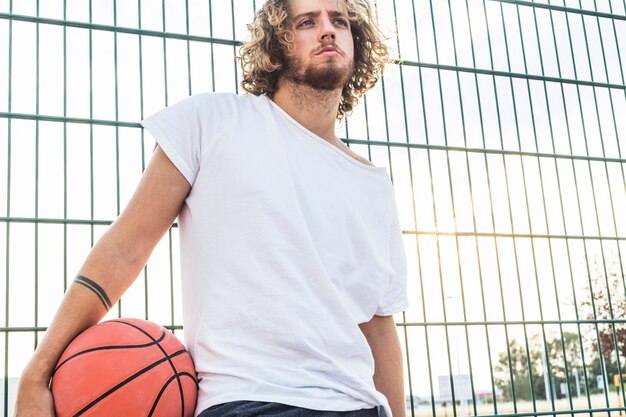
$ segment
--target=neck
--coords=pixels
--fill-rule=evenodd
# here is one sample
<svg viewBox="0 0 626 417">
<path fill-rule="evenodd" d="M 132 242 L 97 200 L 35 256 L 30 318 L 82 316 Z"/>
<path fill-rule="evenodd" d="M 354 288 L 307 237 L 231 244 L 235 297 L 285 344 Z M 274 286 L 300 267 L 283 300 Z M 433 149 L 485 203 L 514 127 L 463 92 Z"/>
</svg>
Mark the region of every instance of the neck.
<svg viewBox="0 0 626 417">
<path fill-rule="evenodd" d="M 335 125 L 338 107 L 341 95 L 341 89 L 329 91 L 317 90 L 309 86 L 293 83 L 291 80 L 279 79 L 277 88 L 272 98 L 272 100 L 294 119 L 310 131 L 333 144 L 337 144 L 338 140 L 335 135 Z"/>
</svg>

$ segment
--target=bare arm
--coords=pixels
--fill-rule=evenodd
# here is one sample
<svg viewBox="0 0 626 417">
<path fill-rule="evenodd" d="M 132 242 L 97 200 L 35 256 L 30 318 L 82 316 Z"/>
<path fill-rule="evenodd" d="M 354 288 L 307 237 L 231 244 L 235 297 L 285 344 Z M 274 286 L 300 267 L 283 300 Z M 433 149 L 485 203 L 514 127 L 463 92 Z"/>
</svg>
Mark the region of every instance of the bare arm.
<svg viewBox="0 0 626 417">
<path fill-rule="evenodd" d="M 97 323 L 117 301 L 140 273 L 155 246 L 176 218 L 191 187 L 184 177 L 176 168 L 161 149 L 157 147 L 136 191 L 123 212 L 92 249 L 79 272 L 80 277 L 70 286 L 48 330 L 21 376 L 16 404 L 15 417 L 53 416 L 52 401 L 48 386 L 52 371 L 58 359 L 69 342 L 85 329 Z"/>
<path fill-rule="evenodd" d="M 375 362 L 374 382 L 376 389 L 385 395 L 390 405 L 392 411 L 393 417 L 405 417 L 406 415 L 404 392 L 404 378 L 402 353 L 395 323 L 392 316 L 375 316 L 368 322 L 360 325 L 361 330 L 365 336 L 370 346 Z"/>
</svg>

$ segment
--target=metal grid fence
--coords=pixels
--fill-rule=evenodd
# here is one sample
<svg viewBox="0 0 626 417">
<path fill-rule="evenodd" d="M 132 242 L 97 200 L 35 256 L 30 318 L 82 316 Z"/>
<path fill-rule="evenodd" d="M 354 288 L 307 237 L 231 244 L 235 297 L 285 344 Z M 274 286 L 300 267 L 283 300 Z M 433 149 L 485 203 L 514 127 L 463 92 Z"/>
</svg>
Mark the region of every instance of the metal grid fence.
<svg viewBox="0 0 626 417">
<path fill-rule="evenodd" d="M 410 309 L 396 317 L 407 363 L 407 408 L 409 415 L 622 415 L 624 391 L 621 381 L 626 353 L 626 285 L 624 267 L 626 244 L 626 162 L 620 150 L 626 145 L 626 88 L 623 58 L 626 54 L 626 0 L 517 1 L 513 0 L 378 0 L 376 8 L 397 60 L 337 132 L 353 150 L 387 168 L 395 186 L 409 264 Z M 4 355 L 0 363 L 3 416 L 10 415 L 17 376 L 39 340 L 63 294 L 88 251 L 127 202 L 151 152 L 153 141 L 140 127 L 140 119 L 191 94 L 206 91 L 238 91 L 239 67 L 233 59 L 257 4 L 253 0 L 27 1 L 1 0 L 0 5 L 0 238 L 0 301 L 0 342 Z M 177 228 L 173 227 L 156 249 L 145 270 L 109 316 L 142 316 L 182 333 L 177 260 Z"/>
</svg>

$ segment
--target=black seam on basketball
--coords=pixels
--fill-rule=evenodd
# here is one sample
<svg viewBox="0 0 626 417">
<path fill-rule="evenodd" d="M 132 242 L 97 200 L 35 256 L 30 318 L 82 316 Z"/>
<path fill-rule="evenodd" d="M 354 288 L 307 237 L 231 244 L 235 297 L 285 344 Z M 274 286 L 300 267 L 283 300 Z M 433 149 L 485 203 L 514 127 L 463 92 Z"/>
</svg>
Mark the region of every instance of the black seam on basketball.
<svg viewBox="0 0 626 417">
<path fill-rule="evenodd" d="M 91 290 L 97 295 L 107 311 L 112 308 L 112 304 L 108 296 L 102 287 L 100 287 L 97 283 L 90 279 L 79 274 L 74 281 L 79 284 L 83 285 Z"/>
<path fill-rule="evenodd" d="M 147 417 L 151 417 L 155 410 L 161 397 L 171 382 L 175 379 L 183 376 L 187 376 L 192 379 L 193 383 L 197 385 L 195 377 L 187 372 L 182 372 L 171 376 L 169 380 L 164 384 L 156 398 L 150 411 Z M 183 410 L 183 417 L 184 417 L 184 408 Z"/>
<path fill-rule="evenodd" d="M 81 355 L 97 351 L 105 350 L 126 349 L 144 348 L 152 346 L 157 344 L 165 338 L 166 334 L 164 331 L 158 340 L 153 340 L 152 342 L 140 345 L 119 345 L 101 346 L 94 348 L 87 349 L 76 353 L 71 356 L 67 358 L 61 363 L 57 365 L 52 374 L 53 377 L 58 370 L 58 369 L 70 360 Z"/>
<path fill-rule="evenodd" d="M 133 324 L 123 320 L 119 319 L 120 320 L 113 320 L 116 322 L 122 323 L 132 327 L 138 330 L 143 333 L 152 340 L 155 341 L 155 339 L 147 332 L 143 329 Z M 184 417 L 184 397 L 183 393 L 182 384 L 179 378 L 177 376 L 177 381 L 179 389 L 179 393 L 180 397 L 182 410 L 181 417 Z M 168 361 L 175 375 L 179 374 L 175 366 L 169 357 Z M 168 357 L 167 352 L 163 349 L 159 343 L 155 343 L 162 352 L 166 358 Z"/>
<path fill-rule="evenodd" d="M 128 383 L 161 364 L 187 351 L 183 349 L 156 361 L 127 378 L 110 389 L 92 401 L 72 416 L 77 417 L 82 415 L 95 405 Z"/>
</svg>

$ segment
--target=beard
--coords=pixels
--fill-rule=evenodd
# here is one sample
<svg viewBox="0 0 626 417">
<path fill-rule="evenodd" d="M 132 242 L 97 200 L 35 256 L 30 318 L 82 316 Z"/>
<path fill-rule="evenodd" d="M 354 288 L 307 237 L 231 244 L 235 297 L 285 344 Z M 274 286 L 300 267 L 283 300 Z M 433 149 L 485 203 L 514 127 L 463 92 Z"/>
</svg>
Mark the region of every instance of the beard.
<svg viewBox="0 0 626 417">
<path fill-rule="evenodd" d="M 354 69 L 354 64 L 352 60 L 347 67 L 342 67 L 335 62 L 335 58 L 330 57 L 326 62 L 316 65 L 310 65 L 306 67 L 299 59 L 286 56 L 285 61 L 283 75 L 286 79 L 298 85 L 306 86 L 318 91 L 332 91 L 343 88 L 348 82 L 352 76 Z"/>
</svg>

